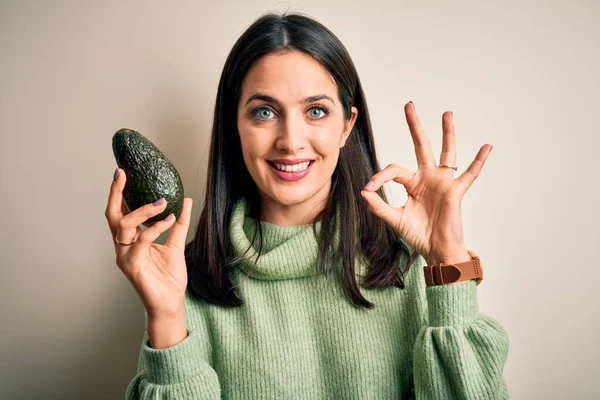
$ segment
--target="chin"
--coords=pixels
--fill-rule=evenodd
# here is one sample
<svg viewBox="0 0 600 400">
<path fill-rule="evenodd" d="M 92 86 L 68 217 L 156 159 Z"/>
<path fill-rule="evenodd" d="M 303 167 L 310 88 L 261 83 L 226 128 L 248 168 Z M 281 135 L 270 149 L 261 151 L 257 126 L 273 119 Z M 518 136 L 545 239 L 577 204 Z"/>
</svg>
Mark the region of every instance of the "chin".
<svg viewBox="0 0 600 400">
<path fill-rule="evenodd" d="M 276 190 L 269 191 L 265 193 L 273 201 L 278 204 L 284 206 L 294 206 L 309 202 L 312 199 L 317 195 L 317 191 L 313 190 L 304 190 L 300 188 L 281 187 Z"/>
</svg>

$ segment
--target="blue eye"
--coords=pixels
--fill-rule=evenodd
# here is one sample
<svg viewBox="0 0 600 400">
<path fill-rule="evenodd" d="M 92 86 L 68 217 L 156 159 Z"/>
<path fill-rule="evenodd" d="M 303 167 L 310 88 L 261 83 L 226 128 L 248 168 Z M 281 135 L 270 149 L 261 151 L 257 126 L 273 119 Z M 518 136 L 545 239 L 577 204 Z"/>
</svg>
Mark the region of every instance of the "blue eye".
<svg viewBox="0 0 600 400">
<path fill-rule="evenodd" d="M 260 121 L 264 121 L 272 119 L 268 117 L 274 112 L 270 107 L 263 106 L 255 108 L 250 112 L 251 117 Z M 325 107 L 321 105 L 315 105 L 309 109 L 309 114 L 312 119 L 318 120 L 323 119 L 330 114 L 330 111 Z"/>
<path fill-rule="evenodd" d="M 329 115 L 329 110 L 322 106 L 314 106 L 309 109 L 309 114 L 311 118 L 316 119 L 322 119 Z"/>
<path fill-rule="evenodd" d="M 269 112 L 270 113 L 274 112 L 269 108 L 263 106 L 255 108 L 251 112 L 251 116 L 256 119 L 263 120 L 267 120 L 269 116 Z"/>
</svg>

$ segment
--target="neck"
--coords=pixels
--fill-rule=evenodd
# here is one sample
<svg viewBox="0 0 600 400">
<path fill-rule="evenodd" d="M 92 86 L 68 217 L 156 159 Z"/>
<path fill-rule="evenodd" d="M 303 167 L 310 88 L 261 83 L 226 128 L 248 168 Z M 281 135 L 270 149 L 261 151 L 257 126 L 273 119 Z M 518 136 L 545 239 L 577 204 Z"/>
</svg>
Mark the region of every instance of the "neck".
<svg viewBox="0 0 600 400">
<path fill-rule="evenodd" d="M 261 192 L 260 194 L 261 210 L 261 220 L 279 226 L 289 226 L 304 225 L 313 223 L 321 211 L 325 209 L 331 185 L 329 182 L 327 185 L 309 199 L 309 200 L 294 204 L 283 204 Z"/>
</svg>

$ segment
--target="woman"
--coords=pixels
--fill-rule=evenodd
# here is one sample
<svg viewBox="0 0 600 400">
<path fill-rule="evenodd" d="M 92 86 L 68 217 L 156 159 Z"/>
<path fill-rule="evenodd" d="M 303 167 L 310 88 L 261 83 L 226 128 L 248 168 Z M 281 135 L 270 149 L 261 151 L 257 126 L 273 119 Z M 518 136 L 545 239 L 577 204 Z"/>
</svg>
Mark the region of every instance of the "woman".
<svg viewBox="0 0 600 400">
<path fill-rule="evenodd" d="M 128 213 L 121 199 L 127 176 L 118 168 L 105 212 L 116 244 L 117 262 L 140 296 L 145 307 L 147 328 L 142 341 L 138 370 L 127 391 L 127 398 L 227 399 L 282 398 L 324 399 L 449 398 L 482 399 L 509 398 L 502 373 L 508 350 L 508 335 L 497 321 L 478 312 L 476 287 L 481 280 L 478 258 L 464 245 L 460 206 L 463 195 L 477 177 L 492 147 L 485 144 L 467 170 L 454 179 L 456 157 L 452 113 L 443 114 L 443 148 L 439 167 L 412 103 L 403 107 L 415 146 L 418 168 L 416 173 L 394 164 L 380 170 L 375 151 L 366 100 L 352 60 L 337 37 L 318 22 L 298 14 L 266 15 L 254 22 L 236 42 L 224 66 L 216 100 L 205 201 L 194 241 L 185 245 L 193 201 L 187 197 L 178 221 L 172 215 L 143 231 L 138 226 L 165 209 L 164 198 Z M 405 186 L 409 197 L 405 207 L 395 208 L 387 204 L 381 185 L 392 180 Z M 152 243 L 160 234 L 173 227 L 164 246 Z M 456 265 L 442 270 L 423 266 Z"/>
</svg>

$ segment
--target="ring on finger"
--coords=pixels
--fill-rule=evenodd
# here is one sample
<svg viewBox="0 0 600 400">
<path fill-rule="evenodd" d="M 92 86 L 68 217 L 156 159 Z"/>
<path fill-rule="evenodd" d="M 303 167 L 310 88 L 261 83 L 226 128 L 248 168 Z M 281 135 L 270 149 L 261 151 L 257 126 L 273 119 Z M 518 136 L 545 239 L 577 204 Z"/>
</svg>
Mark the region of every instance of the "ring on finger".
<svg viewBox="0 0 600 400">
<path fill-rule="evenodd" d="M 443 167 L 445 167 L 453 169 L 456 171 L 457 171 L 457 167 L 455 166 L 450 166 L 445 164 L 441 164 L 438 166 Z"/>
<path fill-rule="evenodd" d="M 137 238 L 135 238 L 129 243 L 124 243 L 120 241 L 117 234 L 115 237 L 115 241 L 117 244 L 124 245 L 131 245 L 136 242 Z"/>
</svg>

